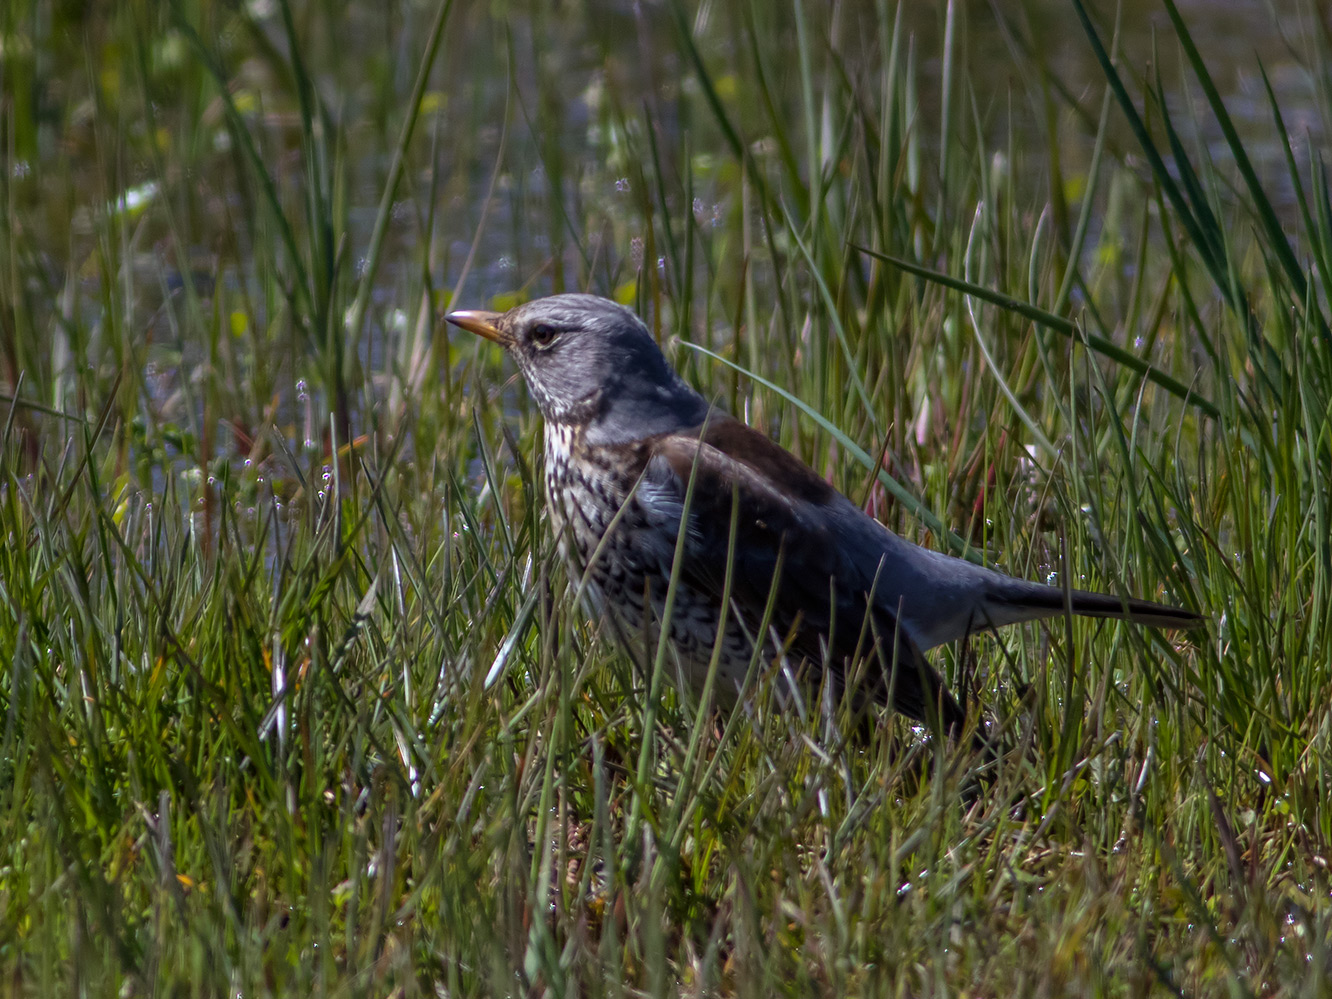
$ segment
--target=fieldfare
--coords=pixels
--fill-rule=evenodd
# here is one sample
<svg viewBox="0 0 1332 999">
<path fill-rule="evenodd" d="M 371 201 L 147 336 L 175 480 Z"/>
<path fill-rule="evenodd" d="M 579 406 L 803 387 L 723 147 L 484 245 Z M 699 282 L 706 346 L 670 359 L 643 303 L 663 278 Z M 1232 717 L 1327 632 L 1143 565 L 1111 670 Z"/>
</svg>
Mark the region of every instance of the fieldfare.
<svg viewBox="0 0 1332 999">
<path fill-rule="evenodd" d="M 590 608 L 630 647 L 656 649 L 682 523 L 685 531 L 668 641 L 684 681 L 700 690 L 719 642 L 717 696 L 722 704 L 733 703 L 743 684 L 758 640 L 769 662 L 782 655 L 803 679 L 817 683 L 826 670 L 836 696 L 849 695 L 856 711 L 877 701 L 950 734 L 962 726 L 965 714 L 922 652 L 978 630 L 1068 613 L 1184 629 L 1203 623 L 1200 614 L 1153 602 L 1027 582 L 908 542 L 871 517 L 777 443 L 718 410 L 673 371 L 640 318 L 615 302 L 587 294 L 562 294 L 533 301 L 506 312 L 460 311 L 447 315 L 448 322 L 501 345 L 514 358 L 545 420 L 545 478 L 552 524 L 575 585 L 582 585 Z M 731 551 L 729 613 L 721 611 Z M 863 677 L 847 691 L 847 676 Z"/>
</svg>

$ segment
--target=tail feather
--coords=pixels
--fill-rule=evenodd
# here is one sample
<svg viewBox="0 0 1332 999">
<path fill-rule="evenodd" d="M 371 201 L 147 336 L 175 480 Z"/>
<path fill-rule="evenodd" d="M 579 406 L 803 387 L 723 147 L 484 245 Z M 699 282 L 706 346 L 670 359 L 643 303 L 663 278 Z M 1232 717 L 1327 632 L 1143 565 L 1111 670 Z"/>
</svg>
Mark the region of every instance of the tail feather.
<svg viewBox="0 0 1332 999">
<path fill-rule="evenodd" d="M 1172 629 L 1190 629 L 1203 625 L 1206 620 L 1204 615 L 1181 608 L 1139 598 L 1123 598 L 1112 595 L 1077 590 L 1070 593 L 1072 611 L 1082 616 L 1120 618 L 1142 625 Z"/>
<path fill-rule="evenodd" d="M 991 594 L 989 601 L 1006 621 L 1028 620 L 1059 615 L 1068 612 L 1087 617 L 1124 619 L 1137 624 L 1166 629 L 1190 629 L 1203 625 L 1207 619 L 1204 615 L 1181 608 L 1143 599 L 1075 589 L 1067 592 L 1057 587 L 1028 583 L 1019 587 L 1007 587 Z"/>
</svg>

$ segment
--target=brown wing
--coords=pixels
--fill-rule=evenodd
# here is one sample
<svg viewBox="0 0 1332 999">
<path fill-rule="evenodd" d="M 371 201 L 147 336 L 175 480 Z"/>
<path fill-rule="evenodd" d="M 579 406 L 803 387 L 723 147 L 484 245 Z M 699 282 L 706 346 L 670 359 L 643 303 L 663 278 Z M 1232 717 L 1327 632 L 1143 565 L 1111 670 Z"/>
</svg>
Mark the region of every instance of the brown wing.
<svg viewBox="0 0 1332 999">
<path fill-rule="evenodd" d="M 774 587 L 776 591 L 771 626 L 816 677 L 826 661 L 837 694 L 846 693 L 845 669 L 857 655 L 867 659 L 862 684 L 850 692 L 855 708 L 872 701 L 888 703 L 910 717 L 931 724 L 936 715 L 946 732 L 961 725 L 963 712 L 913 642 L 899 629 L 892 609 L 870 604 L 876 580 L 859 567 L 878 563 L 863 552 L 845 553 L 833 525 L 847 514 L 847 501 L 799 460 L 766 437 L 729 417 L 717 416 L 702 428 L 658 436 L 647 443 L 645 481 L 650 491 L 682 504 L 691 474 L 697 480 L 690 503 L 684 581 L 722 600 L 734 500 L 738 502 L 732 600 L 748 627 L 757 628 Z"/>
</svg>

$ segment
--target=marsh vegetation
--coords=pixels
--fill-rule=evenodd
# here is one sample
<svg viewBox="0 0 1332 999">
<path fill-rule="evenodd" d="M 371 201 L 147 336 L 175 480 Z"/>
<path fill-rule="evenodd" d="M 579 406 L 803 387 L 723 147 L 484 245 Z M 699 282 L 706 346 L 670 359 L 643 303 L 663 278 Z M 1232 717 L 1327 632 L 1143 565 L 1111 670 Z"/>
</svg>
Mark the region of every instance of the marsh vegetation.
<svg viewBox="0 0 1332 999">
<path fill-rule="evenodd" d="M 1329 22 L 1315 3 L 1244 14 L 1170 4 L 966 3 L 541 4 L 31 3 L 0 13 L 0 196 L 0 979 L 13 994 L 386 995 L 1323 995 L 1332 940 L 1332 390 Z M 495 308 L 557 290 L 592 290 L 637 307 L 688 380 L 779 441 L 906 537 L 980 555 L 1013 574 L 1180 602 L 1212 618 L 1195 637 L 1078 620 L 975 638 L 934 658 L 955 688 L 977 699 L 1011 748 L 979 801 L 960 795 L 978 762 L 888 716 L 861 748 L 840 743 L 836 704 L 783 712 L 764 684 L 741 711 L 716 723 L 674 694 L 649 707 L 646 678 L 575 607 L 541 520 L 539 417 L 499 353 L 438 323 L 449 307 Z"/>
</svg>

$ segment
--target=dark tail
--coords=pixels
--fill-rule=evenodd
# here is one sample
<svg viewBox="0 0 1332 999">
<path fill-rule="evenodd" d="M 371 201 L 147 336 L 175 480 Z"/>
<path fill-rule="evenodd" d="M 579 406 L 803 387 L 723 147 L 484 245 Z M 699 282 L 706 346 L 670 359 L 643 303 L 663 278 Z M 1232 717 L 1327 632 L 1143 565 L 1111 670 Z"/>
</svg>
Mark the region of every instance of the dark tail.
<svg viewBox="0 0 1332 999">
<path fill-rule="evenodd" d="M 1189 629 L 1201 626 L 1208 620 L 1204 615 L 1181 608 L 1142 599 L 1074 589 L 1066 593 L 1062 588 L 1013 580 L 1015 584 L 996 588 L 990 593 L 988 602 L 998 615 L 1009 621 L 1026 620 L 1060 615 L 1068 611 L 1081 616 L 1127 620 L 1140 625 L 1169 629 Z"/>
<path fill-rule="evenodd" d="M 1082 616 L 1126 619 L 1138 624 L 1167 629 L 1189 629 L 1202 626 L 1207 619 L 1204 615 L 1185 609 L 1137 598 L 1123 598 L 1111 595 L 1078 590 L 1073 590 L 1070 595 L 1073 612 Z M 1059 607 L 1063 606 L 1061 591 Z"/>
</svg>

